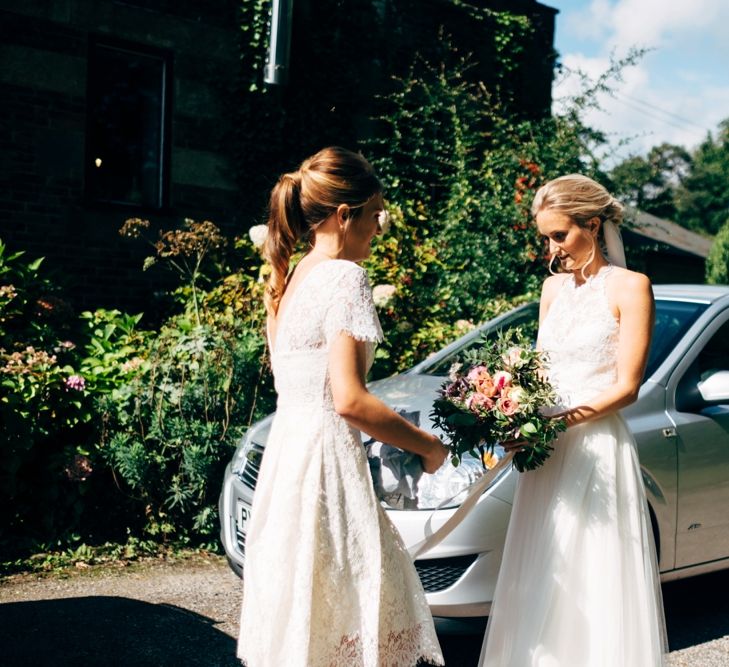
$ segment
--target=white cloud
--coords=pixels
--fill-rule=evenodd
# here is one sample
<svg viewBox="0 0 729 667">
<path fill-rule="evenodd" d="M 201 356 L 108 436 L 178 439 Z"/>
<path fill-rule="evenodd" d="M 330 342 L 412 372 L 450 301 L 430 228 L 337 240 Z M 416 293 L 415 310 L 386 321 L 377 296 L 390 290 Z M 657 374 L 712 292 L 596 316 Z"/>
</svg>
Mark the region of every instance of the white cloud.
<svg viewBox="0 0 729 667">
<path fill-rule="evenodd" d="M 560 58 L 567 68 L 584 72 L 594 79 L 608 68 L 611 54 L 618 58 L 625 56 L 631 47 L 653 47 L 636 66 L 623 70 L 623 81 L 617 85 L 615 98 L 604 95 L 599 98 L 601 109 L 587 113 L 587 124 L 611 134 L 615 138 L 636 137 L 629 149 L 622 149 L 620 153 L 641 153 L 664 141 L 692 147 L 704 138 L 707 130 L 715 129 L 719 121 L 729 116 L 729 15 L 729 3 L 724 0 L 594 0 L 583 9 L 558 15 L 558 29 L 571 37 L 572 48 Z M 579 85 L 575 79 L 569 77 L 554 87 L 555 99 L 573 94 Z"/>
<path fill-rule="evenodd" d="M 729 5 L 723 0 L 621 0 L 614 5 L 610 19 L 613 36 L 611 40 L 617 49 L 626 49 L 635 44 L 653 47 L 664 46 L 676 33 L 696 35 L 715 25 L 717 21 L 729 19 Z"/>
</svg>

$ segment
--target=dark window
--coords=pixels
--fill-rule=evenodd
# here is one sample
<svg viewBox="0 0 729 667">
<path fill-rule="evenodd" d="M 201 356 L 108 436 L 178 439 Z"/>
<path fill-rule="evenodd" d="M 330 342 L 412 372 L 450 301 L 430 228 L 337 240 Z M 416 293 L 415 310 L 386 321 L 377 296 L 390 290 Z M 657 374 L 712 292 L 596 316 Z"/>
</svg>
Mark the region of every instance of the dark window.
<svg viewBox="0 0 729 667">
<path fill-rule="evenodd" d="M 707 405 L 703 399 L 698 388 L 699 383 L 716 372 L 729 370 L 729 321 L 725 321 L 704 346 L 684 374 L 677 387 L 675 400 L 677 409 L 682 412 L 701 412 Z"/>
<path fill-rule="evenodd" d="M 654 373 L 699 316 L 708 306 L 704 304 L 657 299 L 656 304 L 655 323 L 647 367 L 644 378 L 648 378 Z"/>
<path fill-rule="evenodd" d="M 91 44 L 89 57 L 86 168 L 86 191 L 88 200 L 126 204 L 160 209 L 165 203 L 167 170 L 166 147 L 168 135 L 170 62 L 168 56 L 159 52 L 95 42 Z"/>
<path fill-rule="evenodd" d="M 729 371 L 729 321 L 727 321 L 716 332 L 702 350 L 697 359 L 699 367 L 700 378 L 704 380 L 717 371 Z"/>
</svg>

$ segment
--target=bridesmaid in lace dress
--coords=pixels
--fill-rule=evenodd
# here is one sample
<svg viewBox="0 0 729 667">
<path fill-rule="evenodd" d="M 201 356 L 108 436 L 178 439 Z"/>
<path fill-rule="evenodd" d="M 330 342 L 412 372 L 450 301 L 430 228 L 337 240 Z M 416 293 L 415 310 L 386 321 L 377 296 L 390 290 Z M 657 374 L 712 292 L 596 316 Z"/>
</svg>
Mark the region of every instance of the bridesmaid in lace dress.
<svg viewBox="0 0 729 667">
<path fill-rule="evenodd" d="M 561 270 L 545 280 L 540 305 L 539 345 L 550 359 L 548 372 L 560 398 L 569 429 L 554 442 L 554 452 L 542 468 L 519 475 L 505 547 L 480 662 L 484 667 L 658 667 L 664 664 L 665 636 L 661 596 L 651 525 L 635 443 L 618 411 L 636 399 L 647 360 L 653 317 L 652 291 L 647 276 L 627 270 L 622 245 L 616 226 L 622 219 L 622 206 L 600 185 L 582 175 L 568 175 L 546 183 L 536 194 L 532 209 L 540 233 L 548 243 L 551 259 Z"/>
<path fill-rule="evenodd" d="M 409 423 L 367 392 L 364 379 L 373 359 L 373 348 L 382 335 L 365 271 L 355 263 L 367 258 L 384 209 L 380 182 L 363 156 L 332 146 L 305 160 L 296 172 L 283 174 L 271 194 L 265 257 L 272 267 L 265 298 L 268 315 L 268 334 L 278 403 L 257 485 L 247 539 L 238 655 L 248 667 L 413 667 L 422 661 L 442 666 L 443 659 L 420 581 L 400 538 L 376 498 L 359 430 L 420 455 L 426 472 L 437 470 L 447 454 L 440 440 Z M 309 250 L 290 275 L 288 263 L 298 241 L 308 240 Z"/>
</svg>

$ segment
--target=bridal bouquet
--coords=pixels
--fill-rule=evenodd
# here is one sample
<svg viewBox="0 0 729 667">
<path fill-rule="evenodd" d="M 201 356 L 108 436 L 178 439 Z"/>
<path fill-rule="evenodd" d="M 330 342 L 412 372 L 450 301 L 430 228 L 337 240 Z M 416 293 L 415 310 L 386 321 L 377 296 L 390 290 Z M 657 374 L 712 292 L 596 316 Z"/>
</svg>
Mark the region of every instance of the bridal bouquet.
<svg viewBox="0 0 729 667">
<path fill-rule="evenodd" d="M 457 466 L 465 452 L 482 459 L 486 468 L 496 444 L 516 440 L 525 442 L 523 449 L 515 454 L 513 463 L 520 472 L 537 468 L 543 464 L 552 449 L 551 443 L 566 426 L 563 420 L 548 417 L 544 409 L 556 405 L 556 392 L 546 379 L 544 371 L 547 361 L 542 353 L 532 348 L 528 340 L 521 330 L 516 328 L 501 333 L 496 341 L 485 341 L 483 348 L 467 351 L 463 363 L 455 364 L 450 370 L 450 380 L 443 385 L 435 402 L 431 416 L 433 422 L 447 437 L 452 463 Z"/>
</svg>

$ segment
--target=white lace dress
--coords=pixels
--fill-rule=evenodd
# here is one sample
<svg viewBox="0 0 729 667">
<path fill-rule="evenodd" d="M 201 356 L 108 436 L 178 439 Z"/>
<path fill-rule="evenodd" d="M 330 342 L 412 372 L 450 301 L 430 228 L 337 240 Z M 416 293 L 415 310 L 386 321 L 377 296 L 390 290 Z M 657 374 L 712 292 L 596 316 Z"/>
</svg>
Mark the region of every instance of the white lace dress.
<svg viewBox="0 0 729 667">
<path fill-rule="evenodd" d="M 621 416 L 617 413 L 569 429 L 556 440 L 554 452 L 542 468 L 519 476 L 502 562 L 480 662 L 484 667 L 657 667 L 664 664 L 665 636 L 662 604 L 652 531 L 635 443 Z M 617 380 L 618 325 L 609 306 L 605 287 L 612 269 L 606 266 L 594 279 L 577 287 L 572 276 L 565 279 L 540 328 L 540 343 L 551 359 L 550 376 L 565 406 L 578 406 L 596 396 Z"/>
<path fill-rule="evenodd" d="M 334 411 L 328 369 L 329 346 L 341 331 L 368 344 L 368 368 L 373 359 L 374 343 L 383 338 L 365 271 L 355 264 L 344 260 L 328 260 L 313 267 L 298 286 L 280 320 L 271 360 L 279 400 L 257 483 L 247 539 L 242 610 L 238 655 L 248 667 L 412 667 L 422 660 L 442 666 L 443 659 L 420 581 L 400 538 L 376 498 L 360 434 Z"/>
</svg>

